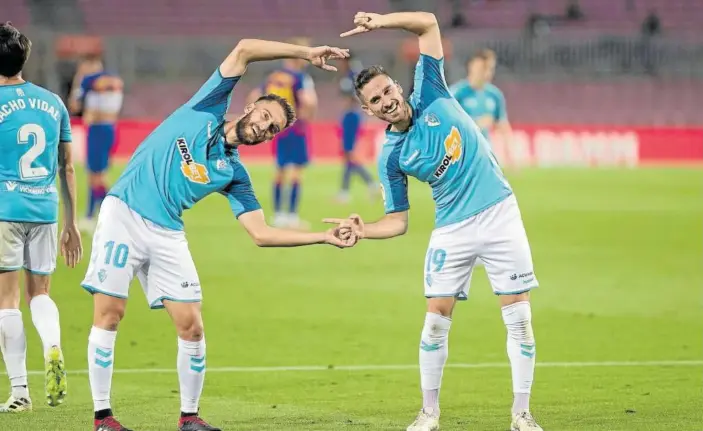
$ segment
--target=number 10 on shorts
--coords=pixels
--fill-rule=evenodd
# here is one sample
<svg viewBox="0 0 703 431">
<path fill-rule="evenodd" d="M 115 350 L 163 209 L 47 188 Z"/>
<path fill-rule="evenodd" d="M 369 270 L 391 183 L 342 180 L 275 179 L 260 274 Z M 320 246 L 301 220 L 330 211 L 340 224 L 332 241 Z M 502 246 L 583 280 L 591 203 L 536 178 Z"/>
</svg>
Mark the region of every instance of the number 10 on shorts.
<svg viewBox="0 0 703 431">
<path fill-rule="evenodd" d="M 104 263 L 107 265 L 113 264 L 112 265 L 117 268 L 124 268 L 126 265 L 129 253 L 129 249 L 127 245 L 122 243 L 116 245 L 114 241 L 109 241 L 105 243 L 105 247 L 106 255 Z"/>
<path fill-rule="evenodd" d="M 425 267 L 427 273 L 438 272 L 442 269 L 445 263 L 447 255 L 445 249 L 437 249 L 429 248 L 426 258 L 426 269 Z"/>
</svg>

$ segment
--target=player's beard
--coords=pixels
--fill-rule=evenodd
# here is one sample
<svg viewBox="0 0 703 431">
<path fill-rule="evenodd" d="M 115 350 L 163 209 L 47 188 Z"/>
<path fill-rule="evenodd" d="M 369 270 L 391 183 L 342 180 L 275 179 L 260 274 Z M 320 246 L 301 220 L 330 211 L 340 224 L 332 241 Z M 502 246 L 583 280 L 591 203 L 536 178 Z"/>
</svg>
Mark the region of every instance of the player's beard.
<svg viewBox="0 0 703 431">
<path fill-rule="evenodd" d="M 404 100 L 399 100 L 401 101 L 397 101 L 397 106 L 392 113 L 385 112 L 385 111 L 381 113 L 381 119 L 391 124 L 397 124 L 406 121 L 409 114 L 409 110 L 407 104 Z"/>
<path fill-rule="evenodd" d="M 259 143 L 262 141 L 257 140 L 253 134 L 251 123 L 251 118 L 253 111 L 251 111 L 247 114 L 246 114 L 238 120 L 235 129 L 237 139 L 240 144 L 247 145 L 254 145 Z"/>
</svg>

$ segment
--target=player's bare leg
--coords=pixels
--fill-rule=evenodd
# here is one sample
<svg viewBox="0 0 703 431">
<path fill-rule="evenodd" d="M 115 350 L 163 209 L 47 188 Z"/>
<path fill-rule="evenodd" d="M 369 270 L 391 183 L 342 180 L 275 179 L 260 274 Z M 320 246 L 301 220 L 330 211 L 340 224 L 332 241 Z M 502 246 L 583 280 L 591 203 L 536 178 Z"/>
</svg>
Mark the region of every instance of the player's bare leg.
<svg viewBox="0 0 703 431">
<path fill-rule="evenodd" d="M 178 347 L 177 368 L 180 386 L 181 404 L 181 413 L 178 425 L 180 431 L 222 431 L 219 429 L 211 426 L 199 417 L 199 400 L 203 390 L 206 366 L 206 348 L 200 302 L 179 302 L 164 300 L 163 303 L 176 327 L 178 335 Z"/>
<path fill-rule="evenodd" d="M 48 404 L 53 407 L 57 406 L 63 402 L 67 392 L 67 380 L 60 339 L 61 337 L 59 311 L 53 300 L 49 297 L 50 281 L 50 276 L 33 273 L 25 270 L 26 299 L 30 309 L 33 323 L 39 335 L 43 345 L 43 351 L 45 362 L 45 391 Z"/>
<path fill-rule="evenodd" d="M 0 413 L 11 413 L 32 411 L 32 405 L 28 390 L 26 362 L 26 340 L 22 318 L 19 308 L 20 301 L 19 278 L 20 270 L 6 271 L 0 270 L 0 344 L 11 386 L 11 395 L 5 404 L 0 405 Z"/>
<path fill-rule="evenodd" d="M 511 364 L 514 399 L 511 413 L 512 415 L 511 431 L 542 431 L 541 427 L 536 423 L 531 414 L 529 408 L 530 395 L 534 374 L 536 352 L 534 335 L 531 322 L 531 310 L 528 291 L 517 295 L 503 295 L 499 297 L 503 319 L 507 329 L 507 352 Z"/>
<path fill-rule="evenodd" d="M 287 219 L 287 226 L 293 229 L 302 230 L 310 230 L 310 225 L 307 221 L 301 220 L 298 214 L 298 207 L 300 199 L 301 187 L 301 183 L 303 174 L 304 166 L 300 165 L 289 165 L 287 178 L 288 177 L 290 181 L 289 211 L 286 217 Z"/>
<path fill-rule="evenodd" d="M 286 215 L 282 208 L 283 192 L 286 187 L 286 172 L 284 167 L 277 166 L 274 178 L 274 214 L 272 222 L 272 225 L 276 227 L 286 227 L 287 223 Z"/>
<path fill-rule="evenodd" d="M 427 311 L 420 341 L 419 358 L 423 406 L 414 422 L 408 427 L 406 431 L 433 431 L 439 429 L 439 419 L 440 415 L 439 396 L 443 371 L 448 355 L 448 337 L 451 324 L 451 318 L 456 301 L 454 297 L 447 298 L 429 298 L 427 302 Z"/>
<path fill-rule="evenodd" d="M 99 213 L 99 208 L 107 193 L 107 181 L 106 172 L 90 172 L 89 177 L 90 193 L 87 214 L 85 218 L 79 220 L 79 229 L 83 232 L 92 234 L 95 229 L 97 221 L 92 215 Z"/>
<path fill-rule="evenodd" d="M 124 316 L 126 304 L 126 299 L 117 298 L 96 292 L 93 296 L 94 302 L 94 313 L 93 326 L 89 335 L 88 352 L 89 378 L 94 405 L 94 431 L 130 431 L 119 423 L 113 415 L 110 402 L 111 384 L 115 360 L 114 351 L 117 330 L 119 323 Z"/>
</svg>

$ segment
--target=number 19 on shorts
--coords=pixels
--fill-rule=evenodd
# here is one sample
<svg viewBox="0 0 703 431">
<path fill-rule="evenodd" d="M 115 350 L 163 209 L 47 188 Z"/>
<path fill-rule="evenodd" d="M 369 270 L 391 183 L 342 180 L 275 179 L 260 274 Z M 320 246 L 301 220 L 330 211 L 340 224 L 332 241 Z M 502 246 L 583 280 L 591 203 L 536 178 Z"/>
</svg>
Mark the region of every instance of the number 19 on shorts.
<svg viewBox="0 0 703 431">
<path fill-rule="evenodd" d="M 426 260 L 426 264 L 425 271 L 428 273 L 439 272 L 444 266 L 446 260 L 447 252 L 443 249 L 436 249 L 430 248 L 427 253 Z"/>
</svg>

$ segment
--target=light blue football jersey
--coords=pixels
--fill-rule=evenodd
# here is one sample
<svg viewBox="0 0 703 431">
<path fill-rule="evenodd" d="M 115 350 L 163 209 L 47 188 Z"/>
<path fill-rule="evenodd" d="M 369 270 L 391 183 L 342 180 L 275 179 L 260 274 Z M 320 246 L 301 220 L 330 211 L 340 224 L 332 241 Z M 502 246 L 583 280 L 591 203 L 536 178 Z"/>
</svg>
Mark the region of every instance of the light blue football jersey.
<svg viewBox="0 0 703 431">
<path fill-rule="evenodd" d="M 56 223 L 58 218 L 58 196 L 56 184 L 56 176 L 58 168 L 58 148 L 60 142 L 72 142 L 70 117 L 64 104 L 56 94 L 29 82 L 21 84 L 0 86 L 0 221 L 30 222 L 37 223 Z"/>
<path fill-rule="evenodd" d="M 224 116 L 229 107 L 232 91 L 240 77 L 223 78 L 218 68 L 194 96 L 159 125 L 138 147 L 124 171 L 107 195 L 116 196 L 142 217 L 168 229 L 183 230 L 182 212 L 210 194 L 219 193 L 227 197 L 235 216 L 261 208 L 254 194 L 248 172 L 242 164 L 237 149 L 225 147 Z"/>
<path fill-rule="evenodd" d="M 482 89 L 475 89 L 470 86 L 467 79 L 462 79 L 451 86 L 450 90 L 454 97 L 460 104 L 466 113 L 475 121 L 484 116 L 490 116 L 496 122 L 508 120 L 505 98 L 500 89 L 491 83 L 486 84 Z M 481 130 L 485 137 L 489 138 L 490 129 L 482 128 Z"/>
<path fill-rule="evenodd" d="M 440 227 L 462 221 L 498 203 L 513 193 L 486 140 L 476 125 L 452 96 L 444 78 L 443 61 L 426 55 L 421 55 L 415 70 L 414 91 L 408 100 L 413 110 L 411 127 L 404 133 L 393 132 L 388 128 L 379 160 L 379 170 L 386 214 L 409 210 L 407 176 L 412 176 L 431 186 L 436 208 L 435 226 Z"/>
</svg>

